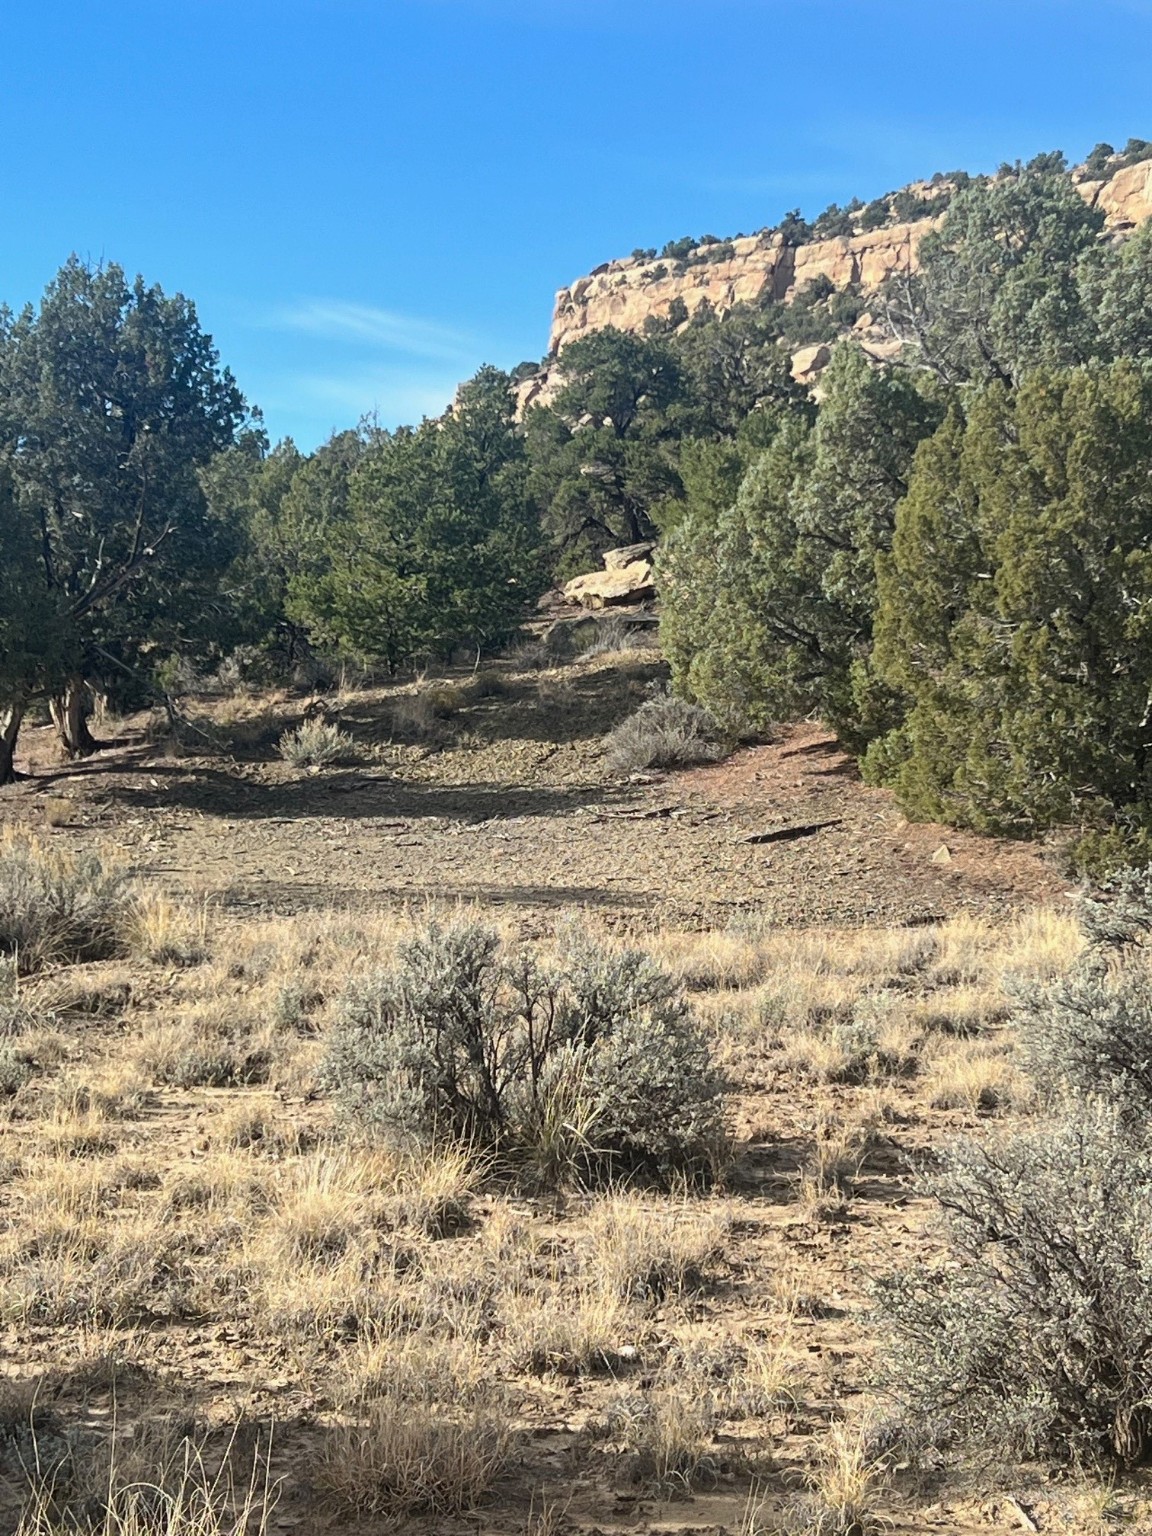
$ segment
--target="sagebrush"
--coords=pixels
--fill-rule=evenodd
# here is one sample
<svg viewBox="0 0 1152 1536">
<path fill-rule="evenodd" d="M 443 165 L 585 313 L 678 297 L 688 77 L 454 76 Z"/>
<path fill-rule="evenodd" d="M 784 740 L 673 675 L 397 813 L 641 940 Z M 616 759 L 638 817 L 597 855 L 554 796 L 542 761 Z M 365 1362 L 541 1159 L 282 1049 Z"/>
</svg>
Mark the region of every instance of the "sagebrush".
<svg viewBox="0 0 1152 1536">
<path fill-rule="evenodd" d="M 24 833 L 8 831 L 0 839 L 0 955 L 12 958 L 20 972 L 27 973 L 53 962 L 100 960 L 114 956 L 126 947 L 126 927 L 130 906 L 127 871 L 93 854 L 74 854 L 66 849 L 58 849 Z"/>
<path fill-rule="evenodd" d="M 1026 1456 L 1050 1456 L 1086 1463 L 1103 1459 L 1136 1463 L 1152 1445 L 1152 1160 L 1109 1107 L 1098 1104 L 990 1145 L 962 1142 L 947 1153 L 941 1171 L 928 1185 L 942 1212 L 947 1256 L 934 1269 L 919 1265 L 880 1283 L 880 1311 L 889 1336 L 888 1384 L 920 1438 L 973 1444 Z"/>
<path fill-rule="evenodd" d="M 599 1175 L 642 1168 L 659 1173 L 710 1167 L 722 1138 L 721 1086 L 703 1030 L 674 983 L 642 952 L 576 946 L 563 959 L 545 963 L 526 948 L 504 949 L 496 932 L 472 923 L 450 927 L 431 925 L 402 946 L 395 967 L 357 979 L 341 1000 L 326 1059 L 325 1079 L 359 1124 L 399 1138 L 454 1140 L 529 1163 L 545 1174 L 579 1168 Z"/>
<path fill-rule="evenodd" d="M 715 720 L 706 710 L 671 693 L 660 693 L 645 702 L 606 737 L 605 746 L 608 765 L 615 772 L 623 773 L 653 768 L 669 768 L 713 761 L 724 754 Z"/>
</svg>

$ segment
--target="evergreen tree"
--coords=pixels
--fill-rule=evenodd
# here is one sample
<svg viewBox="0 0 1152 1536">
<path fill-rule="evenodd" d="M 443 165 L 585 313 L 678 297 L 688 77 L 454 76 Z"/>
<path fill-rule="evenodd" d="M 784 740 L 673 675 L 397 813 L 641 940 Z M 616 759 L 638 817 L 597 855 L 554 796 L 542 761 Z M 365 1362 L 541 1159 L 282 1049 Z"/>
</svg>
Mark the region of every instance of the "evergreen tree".
<svg viewBox="0 0 1152 1536">
<path fill-rule="evenodd" d="M 110 667 L 130 670 L 144 663 L 146 652 L 171 650 L 204 633 L 205 600 L 238 548 L 234 526 L 211 515 L 198 472 L 233 440 L 245 413 L 242 399 L 188 300 L 127 279 L 117 266 L 92 268 L 72 257 L 47 290 L 37 312 L 30 307 L 5 327 L 0 348 L 0 411 L 12 424 L 11 474 L 20 506 L 37 528 L 42 578 L 65 621 L 72 650 L 52 709 L 66 750 L 81 755 L 95 748 L 83 714 L 85 683 Z"/>
<path fill-rule="evenodd" d="M 1152 690 L 1152 383 L 1133 363 L 1122 362 L 1106 367 L 1030 374 L 1017 393 L 992 385 L 973 401 L 964 424 L 955 411 L 918 455 L 909 495 L 900 508 L 891 555 L 882 561 L 875 664 L 909 702 L 906 721 L 869 752 L 869 774 L 892 783 L 910 813 L 1024 836 L 1061 823 L 1099 824 L 1115 816 L 1145 823 L 1152 789 L 1149 730 Z"/>
<path fill-rule="evenodd" d="M 1090 253 L 1081 266 L 1081 284 L 1085 303 L 1094 313 L 1099 332 L 1098 354 L 1104 359 L 1128 357 L 1146 361 L 1152 359 L 1152 222 L 1146 222 L 1118 246 L 1104 246 Z"/>
<path fill-rule="evenodd" d="M 735 726 L 760 727 L 816 709 L 854 742 L 877 710 L 876 700 L 859 696 L 858 672 L 869 650 L 875 601 L 875 559 L 888 546 L 915 447 L 939 422 L 942 407 L 918 389 L 907 374 L 874 369 L 858 349 L 848 345 L 838 349 L 824 379 L 825 395 L 813 428 L 803 412 L 791 412 L 768 449 L 748 469 L 737 496 L 718 514 L 716 492 L 692 498 L 662 559 L 666 574 L 663 621 L 677 686 Z"/>
<path fill-rule="evenodd" d="M 291 579 L 287 612 L 314 632 L 362 656 L 383 659 L 392 671 L 418 654 L 448 654 L 458 646 L 484 647 L 496 644 L 511 632 L 542 584 L 538 517 L 527 487 L 528 473 L 523 441 L 514 421 L 514 399 L 508 375 L 487 367 L 460 390 L 454 408 L 443 420 L 382 435 L 371 443 L 351 477 L 347 519 L 335 527 L 336 543 L 326 564 L 301 571 Z"/>
<path fill-rule="evenodd" d="M 655 336 L 638 336 L 609 327 L 568 344 L 556 363 L 563 383 L 550 407 L 533 407 L 526 422 L 532 470 L 530 489 L 539 503 L 561 567 L 587 568 L 605 549 L 649 539 L 655 533 L 652 511 L 657 502 L 681 490 L 675 462 L 676 429 L 668 419 L 668 410 L 683 392 L 681 371 L 670 343 Z"/>
<path fill-rule="evenodd" d="M 1103 213 L 1089 206 L 1074 188 L 1061 155 L 1041 155 L 1027 165 L 1004 166 L 995 178 L 970 183 L 953 198 L 940 229 L 926 234 L 918 249 L 918 272 L 891 279 L 887 287 L 887 316 L 896 334 L 913 345 L 923 361 L 949 383 L 995 380 L 1014 385 L 1033 366 L 1069 366 L 1095 355 L 1097 344 L 1093 318 L 1077 278 L 1080 261 L 1091 251 L 1103 226 Z"/>
</svg>

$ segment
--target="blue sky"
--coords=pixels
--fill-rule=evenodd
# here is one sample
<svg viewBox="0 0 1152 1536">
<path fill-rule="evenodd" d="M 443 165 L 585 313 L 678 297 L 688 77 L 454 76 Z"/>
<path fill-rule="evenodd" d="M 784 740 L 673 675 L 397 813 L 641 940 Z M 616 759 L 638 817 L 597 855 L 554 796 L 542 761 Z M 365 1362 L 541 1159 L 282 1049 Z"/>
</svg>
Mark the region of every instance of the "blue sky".
<svg viewBox="0 0 1152 1536">
<path fill-rule="evenodd" d="M 1152 0 L 710 0 L 0 0 L 0 302 L 34 300 L 69 252 L 113 261 L 192 298 L 248 397 L 263 408 L 272 437 L 290 434 L 306 449 L 374 408 L 385 425 L 437 412 L 482 361 L 508 366 L 544 351 L 554 290 L 604 259 L 687 233 L 722 235 L 774 223 L 785 210 L 874 195 L 939 169 L 981 170 L 1055 146 L 1078 158 L 1100 139 L 1152 138 Z"/>
</svg>

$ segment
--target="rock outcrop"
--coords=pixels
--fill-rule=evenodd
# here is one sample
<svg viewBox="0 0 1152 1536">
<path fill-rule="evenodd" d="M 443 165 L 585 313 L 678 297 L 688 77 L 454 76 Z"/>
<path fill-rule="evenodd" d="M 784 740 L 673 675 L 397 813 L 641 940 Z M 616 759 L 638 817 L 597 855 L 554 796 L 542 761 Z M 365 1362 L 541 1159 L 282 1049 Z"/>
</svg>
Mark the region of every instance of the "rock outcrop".
<svg viewBox="0 0 1152 1536">
<path fill-rule="evenodd" d="M 604 558 L 605 569 L 581 575 L 566 583 L 562 594 L 566 601 L 594 610 L 621 605 L 647 602 L 655 597 L 654 571 L 651 558 L 652 544 L 644 544 L 606 552 Z"/>
<path fill-rule="evenodd" d="M 1120 169 L 1107 181 L 1082 180 L 1077 183 L 1077 189 L 1091 204 L 1104 212 L 1106 228 L 1119 234 L 1129 231 L 1152 217 L 1152 160 L 1145 160 Z"/>
<path fill-rule="evenodd" d="M 690 316 L 705 301 L 721 315 L 737 304 L 767 297 L 787 304 L 808 282 L 823 276 L 839 289 L 858 284 L 866 291 L 877 288 L 890 274 L 913 267 L 919 241 L 939 221 L 929 218 L 855 235 L 801 245 L 785 244 L 780 234 L 767 233 L 700 248 L 686 261 L 611 261 L 557 294 L 548 350 L 555 354 L 574 339 L 607 326 L 637 332 L 650 316 L 666 317 L 677 299 L 684 304 Z"/>
<path fill-rule="evenodd" d="M 739 303 L 768 299 L 787 304 L 812 280 L 825 277 L 837 290 L 854 286 L 868 294 L 895 273 L 915 270 L 920 242 L 941 220 L 943 213 L 852 235 L 794 245 L 774 231 L 699 246 L 685 258 L 627 259 L 611 260 L 557 293 L 546 364 L 516 386 L 519 414 L 534 404 L 549 404 L 556 392 L 558 374 L 548 366 L 570 342 L 609 326 L 638 333 L 650 317 L 666 318 L 680 304 L 689 317 L 705 303 L 721 317 Z M 1085 199 L 1105 213 L 1105 229 L 1120 237 L 1152 216 L 1152 158 L 1116 169 L 1108 179 L 1089 179 L 1082 169 L 1072 173 L 1073 184 Z M 862 346 L 879 362 L 900 349 L 864 316 L 855 328 Z M 828 358 L 811 346 L 793 355 L 793 375 L 799 382 L 815 386 Z M 919 183 L 906 190 L 922 198 L 937 192 L 933 184 Z"/>
</svg>

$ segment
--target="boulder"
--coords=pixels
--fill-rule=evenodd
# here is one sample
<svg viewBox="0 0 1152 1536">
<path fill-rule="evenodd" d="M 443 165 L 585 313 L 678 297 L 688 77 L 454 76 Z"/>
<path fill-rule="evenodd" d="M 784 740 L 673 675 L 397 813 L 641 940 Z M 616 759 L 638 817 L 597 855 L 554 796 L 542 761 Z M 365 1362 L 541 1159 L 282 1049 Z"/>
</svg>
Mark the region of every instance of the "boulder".
<svg viewBox="0 0 1152 1536">
<path fill-rule="evenodd" d="M 791 358 L 791 375 L 796 382 L 808 382 L 828 365 L 832 355 L 830 346 L 824 342 L 800 348 Z"/>
<path fill-rule="evenodd" d="M 655 547 L 653 541 L 649 541 L 607 551 L 603 556 L 603 562 L 606 570 L 619 570 L 650 555 Z"/>
<path fill-rule="evenodd" d="M 611 606 L 648 601 L 655 597 L 655 589 L 652 562 L 647 559 L 638 559 L 619 568 L 589 573 L 575 578 L 567 583 L 563 590 L 565 599 L 593 610 Z"/>
</svg>

